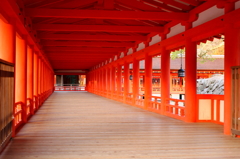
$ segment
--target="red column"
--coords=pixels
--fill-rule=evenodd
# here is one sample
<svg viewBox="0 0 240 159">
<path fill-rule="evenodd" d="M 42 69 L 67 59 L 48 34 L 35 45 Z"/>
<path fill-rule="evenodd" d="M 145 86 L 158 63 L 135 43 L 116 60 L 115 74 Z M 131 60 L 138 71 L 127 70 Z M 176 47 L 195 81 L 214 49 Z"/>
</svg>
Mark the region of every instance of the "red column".
<svg viewBox="0 0 240 159">
<path fill-rule="evenodd" d="M 224 73 L 224 134 L 229 135 L 231 134 L 231 95 L 232 97 L 231 82 L 232 78 L 231 71 L 231 67 L 234 66 L 239 66 L 240 64 L 240 30 L 239 28 L 237 29 L 230 25 L 226 27 L 225 32 L 225 51 L 224 68 L 225 72 Z"/>
<path fill-rule="evenodd" d="M 165 108 L 166 99 L 169 98 L 170 92 L 170 55 L 169 51 L 165 51 L 167 50 L 163 47 L 162 49 L 161 47 L 161 113 L 164 114 L 165 114 L 165 109 L 166 107 Z"/>
<path fill-rule="evenodd" d="M 144 85 L 145 93 L 144 97 L 145 95 L 144 101 L 145 99 L 144 106 L 146 110 L 148 108 L 148 104 L 152 95 L 152 57 L 147 54 L 145 56 L 145 80 Z"/>
<path fill-rule="evenodd" d="M 39 72 L 38 68 L 39 64 L 38 65 L 39 60 L 38 59 L 38 55 L 36 51 L 34 54 L 34 64 L 33 62 L 34 66 L 34 109 L 37 109 L 38 107 L 38 85 L 39 81 L 38 83 L 39 80 L 38 75 L 39 75 L 38 70 Z"/>
<path fill-rule="evenodd" d="M 136 104 L 136 99 L 138 98 L 139 92 L 139 60 L 135 59 L 133 61 L 133 102 L 135 106 Z"/>
<path fill-rule="evenodd" d="M 122 92 L 121 87 L 122 73 L 122 67 L 123 66 L 119 65 L 117 67 L 117 88 L 118 96 L 118 100 L 120 100 L 119 97 L 120 93 Z"/>
<path fill-rule="evenodd" d="M 111 99 L 115 98 L 113 96 L 115 92 L 115 86 L 116 78 L 115 80 L 116 76 L 116 70 L 114 66 L 112 66 L 111 69 Z"/>
<path fill-rule="evenodd" d="M 27 98 L 29 98 L 31 102 L 31 104 L 30 111 L 32 115 L 34 114 L 33 105 L 33 101 L 32 103 L 33 99 L 33 49 L 29 47 L 28 46 L 27 53 Z"/>
<path fill-rule="evenodd" d="M 124 64 L 124 103 L 126 103 L 126 101 L 129 91 L 129 77 L 130 73 L 129 70 L 129 65 L 126 61 Z"/>
<path fill-rule="evenodd" d="M 18 36 L 16 38 L 16 55 L 15 74 L 15 102 L 18 103 L 18 102 L 22 103 L 22 118 L 24 123 L 28 122 L 27 121 L 26 108 L 27 87 L 27 45 L 25 39 L 23 39 Z"/>
<path fill-rule="evenodd" d="M 186 43 L 186 52 L 185 59 L 186 71 L 186 75 L 185 82 L 186 80 L 185 91 L 185 118 L 186 122 L 195 122 L 197 118 L 197 111 L 196 92 L 196 83 L 197 77 L 196 73 L 197 67 L 197 59 L 196 61 L 197 53 L 197 47 L 196 43 L 191 41 L 192 40 L 187 40 Z"/>
<path fill-rule="evenodd" d="M 15 23 L 13 19 L 11 22 L 12 23 L 8 23 L 1 15 L 0 18 L 0 34 L 1 32 L 0 41 L 0 59 L 1 59 L 10 63 L 15 63 L 15 58 L 16 42 L 16 38 Z"/>
</svg>

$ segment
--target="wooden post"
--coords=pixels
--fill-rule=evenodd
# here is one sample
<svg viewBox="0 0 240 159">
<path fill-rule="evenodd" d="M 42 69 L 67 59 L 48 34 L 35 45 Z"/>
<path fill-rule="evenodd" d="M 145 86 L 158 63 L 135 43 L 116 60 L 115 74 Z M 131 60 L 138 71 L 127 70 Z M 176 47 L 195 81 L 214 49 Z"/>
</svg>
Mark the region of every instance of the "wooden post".
<svg viewBox="0 0 240 159">
<path fill-rule="evenodd" d="M 231 134 L 231 118 L 232 120 L 231 113 L 231 97 L 232 93 L 231 86 L 232 85 L 231 80 L 232 79 L 231 72 L 231 67 L 234 66 L 239 66 L 240 64 L 240 44 L 239 46 L 240 40 L 240 30 L 239 28 L 237 29 L 232 26 L 229 24 L 225 29 L 225 49 L 224 68 L 225 72 L 224 73 L 224 134 L 229 135 Z"/>
<path fill-rule="evenodd" d="M 121 84 L 122 76 L 121 78 L 122 74 L 122 66 L 119 64 L 118 63 L 117 70 L 117 91 L 118 95 L 117 93 L 118 99 L 118 101 L 119 99 L 120 101 L 119 96 L 122 91 L 121 88 Z"/>
<path fill-rule="evenodd" d="M 33 102 L 33 83 L 34 85 L 33 80 L 33 48 L 28 47 L 27 52 L 27 98 L 30 98 L 31 100 L 31 105 L 30 110 L 32 116 L 34 113 L 33 104 L 32 100 Z"/>
<path fill-rule="evenodd" d="M 17 36 L 16 41 L 16 54 L 15 75 L 16 80 L 15 81 L 15 102 L 21 102 L 22 104 L 22 117 L 23 123 L 26 123 L 27 121 L 26 108 L 27 88 L 27 45 L 25 40 L 25 36 L 24 38 L 22 38 L 19 36 Z"/>
<path fill-rule="evenodd" d="M 147 54 L 145 56 L 145 77 L 144 88 L 145 92 L 144 97 L 144 108 L 146 109 L 148 108 L 148 104 L 151 99 L 152 93 L 152 57 Z"/>
<path fill-rule="evenodd" d="M 115 88 L 116 78 L 115 80 L 116 76 L 116 69 L 112 64 L 111 69 L 111 99 L 114 99 L 114 97 L 113 97 L 115 92 Z"/>
<path fill-rule="evenodd" d="M 195 42 L 192 42 L 189 38 L 186 42 L 186 52 L 185 59 L 186 73 L 185 82 L 186 80 L 185 93 L 185 121 L 188 122 L 196 122 L 197 116 L 199 116 L 195 113 L 197 113 L 197 109 L 196 94 L 196 83 L 197 77 L 196 73 L 197 67 L 197 46 Z"/>
<path fill-rule="evenodd" d="M 135 59 L 133 61 L 133 104 L 136 105 L 136 99 L 138 98 L 139 92 L 139 60 Z"/>
<path fill-rule="evenodd" d="M 130 74 L 129 69 L 129 65 L 126 61 L 124 64 L 124 103 L 126 103 L 128 94 L 129 92 L 129 76 Z"/>
<path fill-rule="evenodd" d="M 165 109 L 166 99 L 169 98 L 170 92 L 170 55 L 169 51 L 165 51 L 167 50 L 163 47 L 162 49 L 161 47 L 161 114 L 165 114 Z"/>
<path fill-rule="evenodd" d="M 39 63 L 38 56 L 37 52 L 35 52 L 34 55 L 34 96 L 37 97 L 33 100 L 35 100 L 35 109 L 39 108 L 38 107 L 38 99 L 37 101 L 38 93 L 38 82 L 39 84 L 38 80 L 39 82 L 38 74 L 39 76 L 38 70 L 39 72 L 38 68 L 39 66 L 38 61 Z"/>
</svg>

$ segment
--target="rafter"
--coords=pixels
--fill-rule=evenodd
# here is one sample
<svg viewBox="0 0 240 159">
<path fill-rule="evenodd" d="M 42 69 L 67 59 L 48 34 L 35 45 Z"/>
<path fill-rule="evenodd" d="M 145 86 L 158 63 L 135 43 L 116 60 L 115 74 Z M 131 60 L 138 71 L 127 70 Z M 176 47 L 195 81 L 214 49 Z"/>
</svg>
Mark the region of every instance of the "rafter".
<svg viewBox="0 0 240 159">
<path fill-rule="evenodd" d="M 47 40 L 49 41 L 42 41 L 41 43 L 45 46 L 85 46 L 102 47 L 133 47 L 135 44 L 131 42 L 92 42 L 76 41 L 51 41 Z"/>
<path fill-rule="evenodd" d="M 179 0 L 181 1 L 189 4 L 195 6 L 197 6 L 201 3 L 197 0 Z"/>
<path fill-rule="evenodd" d="M 147 39 L 147 37 L 145 36 L 138 36 L 134 35 L 130 36 L 122 35 L 93 35 L 87 34 L 89 35 L 73 34 L 56 34 L 44 33 L 40 33 L 42 34 L 38 34 L 38 38 L 43 39 L 60 40 L 88 40 L 111 41 L 146 41 Z"/>
<path fill-rule="evenodd" d="M 25 13 L 27 16 L 34 17 L 45 17 L 66 18 L 84 18 L 105 19 L 130 19 L 135 20 L 133 19 L 144 20 L 176 20 L 174 19 L 181 20 L 188 20 L 189 18 L 189 14 L 187 13 L 178 13 L 158 12 L 145 12 L 125 11 L 119 11 L 99 10 L 81 10 L 61 9 L 55 9 L 35 8 L 28 8 Z M 160 2 L 159 5 L 161 5 Z"/>
<path fill-rule="evenodd" d="M 94 31 L 113 32 L 141 32 L 145 33 L 156 32 L 163 32 L 164 28 L 162 27 L 143 26 L 124 26 L 106 25 L 76 25 L 58 24 L 34 24 L 33 27 L 36 30 L 55 31 Z"/>
<path fill-rule="evenodd" d="M 125 48 L 119 47 L 121 48 L 106 48 L 90 47 L 58 47 L 52 46 L 48 46 L 43 48 L 45 49 L 43 50 L 48 51 L 93 51 L 108 52 L 118 52 L 125 51 Z"/>
</svg>

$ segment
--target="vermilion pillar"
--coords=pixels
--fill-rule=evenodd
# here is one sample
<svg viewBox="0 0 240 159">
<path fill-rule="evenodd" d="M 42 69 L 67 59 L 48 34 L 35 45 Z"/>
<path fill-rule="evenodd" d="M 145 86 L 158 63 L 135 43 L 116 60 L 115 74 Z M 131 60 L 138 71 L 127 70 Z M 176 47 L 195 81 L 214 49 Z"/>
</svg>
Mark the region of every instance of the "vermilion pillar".
<svg viewBox="0 0 240 159">
<path fill-rule="evenodd" d="M 121 91 L 121 87 L 122 73 L 122 67 L 123 66 L 119 65 L 117 67 L 117 88 L 118 96 L 120 94 L 122 90 Z"/>
<path fill-rule="evenodd" d="M 145 98 L 144 106 L 146 110 L 148 108 L 148 104 L 151 98 L 152 94 L 152 56 L 149 56 L 147 53 L 145 56 L 145 80 L 144 85 L 145 93 L 144 97 L 145 96 L 144 100 Z"/>
<path fill-rule="evenodd" d="M 29 47 L 27 49 L 27 98 L 31 99 L 31 103 L 30 112 L 33 116 L 34 113 L 32 101 L 33 101 L 33 83 L 34 85 L 33 80 L 33 49 Z"/>
<path fill-rule="evenodd" d="M 38 76 L 39 75 L 38 70 L 39 72 L 38 68 L 39 64 L 38 65 L 39 60 L 38 59 L 38 55 L 36 51 L 34 54 L 34 64 L 33 62 L 34 66 L 34 99 L 35 103 L 34 105 L 34 109 L 37 109 L 38 107 L 38 83 L 39 79 Z"/>
<path fill-rule="evenodd" d="M 26 108 L 27 87 L 27 45 L 25 39 L 23 39 L 19 36 L 17 36 L 16 39 L 16 55 L 15 74 L 15 102 L 18 103 L 22 103 L 22 118 L 24 123 L 28 122 L 27 121 Z"/>
<path fill-rule="evenodd" d="M 197 59 L 196 61 L 197 53 L 197 46 L 195 42 L 192 42 L 190 39 L 186 41 L 186 47 L 185 64 L 186 68 L 185 87 L 185 116 L 186 122 L 195 122 L 197 118 L 197 109 L 196 94 L 196 83 L 197 77 L 196 73 L 197 67 Z"/>
<path fill-rule="evenodd" d="M 139 92 L 139 60 L 135 59 L 133 61 L 133 102 L 135 106 L 136 104 L 136 99 L 138 98 Z"/>
<path fill-rule="evenodd" d="M 126 61 L 124 64 L 124 101 L 126 104 L 126 100 L 129 92 L 129 76 L 130 74 L 129 69 L 129 65 Z"/>
<path fill-rule="evenodd" d="M 168 97 L 169 99 L 170 91 L 170 55 L 169 51 L 167 51 L 164 47 L 162 48 L 161 49 L 161 113 L 164 114 L 165 112 L 165 107 L 166 109 L 165 104 Z"/>
<path fill-rule="evenodd" d="M 13 19 L 11 22 L 12 23 L 8 23 L 1 15 L 0 18 L 0 34 L 1 32 L 0 41 L 0 59 L 1 59 L 10 63 L 15 63 L 15 58 L 16 42 L 16 38 L 15 23 Z"/>
<path fill-rule="evenodd" d="M 113 96 L 115 92 L 115 84 L 116 78 L 115 80 L 116 74 L 116 70 L 114 66 L 112 66 L 111 69 L 111 97 L 113 100 Z"/>
<path fill-rule="evenodd" d="M 225 72 L 224 73 L 224 134 L 229 135 L 231 134 L 231 101 L 232 92 L 231 87 L 231 79 L 232 81 L 231 68 L 233 66 L 239 66 L 240 64 L 240 29 L 235 28 L 229 24 L 230 25 L 226 27 L 225 32 L 225 51 L 224 68 Z"/>
</svg>

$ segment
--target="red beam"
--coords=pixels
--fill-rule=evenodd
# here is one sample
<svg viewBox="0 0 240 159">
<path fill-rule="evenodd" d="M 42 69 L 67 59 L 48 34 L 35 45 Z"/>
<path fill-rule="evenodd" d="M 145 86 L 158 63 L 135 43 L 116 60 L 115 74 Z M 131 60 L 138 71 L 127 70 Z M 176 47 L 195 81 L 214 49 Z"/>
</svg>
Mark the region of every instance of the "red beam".
<svg viewBox="0 0 240 159">
<path fill-rule="evenodd" d="M 113 32 L 141 32 L 145 33 L 156 32 L 160 33 L 164 31 L 163 27 L 142 26 L 124 26 L 106 25 L 77 25 L 59 24 L 33 24 L 33 28 L 36 30 L 55 31 L 94 31 Z"/>
<path fill-rule="evenodd" d="M 135 45 L 134 43 L 130 42 L 92 42 L 76 41 L 41 41 L 42 45 L 47 46 L 85 46 L 102 47 L 134 47 Z"/>
<path fill-rule="evenodd" d="M 137 20 L 135 19 L 142 20 L 178 20 L 185 21 L 189 19 L 189 13 L 185 13 L 165 12 L 146 12 L 126 11 L 120 11 L 100 10 L 82 10 L 62 9 L 56 9 L 36 8 L 27 8 L 25 11 L 26 16 L 33 17 L 44 17 L 65 18 L 83 18 L 83 19 L 87 18 L 100 19 L 124 19 Z M 165 8 L 171 8 L 173 11 L 174 9 L 178 11 L 177 9 L 169 7 L 170 6 L 165 5 Z M 160 5 L 162 4 L 160 3 L 155 2 Z"/>
<path fill-rule="evenodd" d="M 134 36 L 116 35 L 90 35 L 72 34 L 52 34 L 40 33 L 39 35 L 38 33 L 38 38 L 43 39 L 61 40 L 98 40 L 115 41 L 146 41 L 147 39 L 147 37 L 145 36 Z"/>
<path fill-rule="evenodd" d="M 125 48 L 106 48 L 90 47 L 61 47 L 47 46 L 49 47 L 44 47 L 44 50 L 47 51 L 95 51 L 99 52 L 97 51 L 104 52 L 118 52 L 125 51 Z"/>
</svg>

